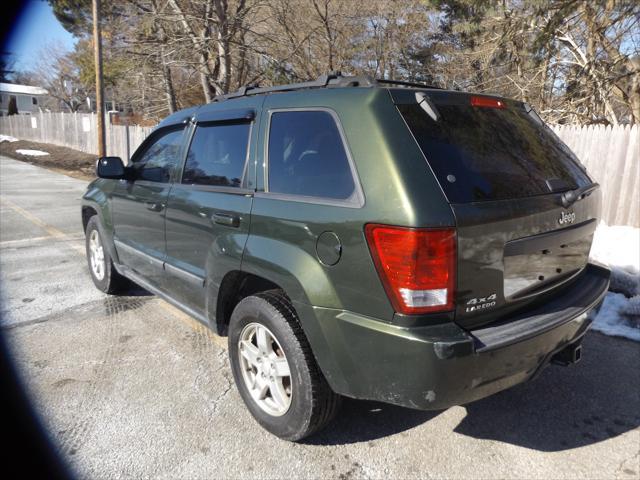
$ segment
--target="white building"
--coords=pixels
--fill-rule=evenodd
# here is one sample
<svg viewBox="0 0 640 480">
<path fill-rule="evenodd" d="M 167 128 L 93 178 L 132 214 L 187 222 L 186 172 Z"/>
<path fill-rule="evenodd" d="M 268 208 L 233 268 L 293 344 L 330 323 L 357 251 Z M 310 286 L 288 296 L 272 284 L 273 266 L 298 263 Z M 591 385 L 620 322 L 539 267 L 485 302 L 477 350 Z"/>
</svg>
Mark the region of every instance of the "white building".
<svg viewBox="0 0 640 480">
<path fill-rule="evenodd" d="M 15 102 L 18 114 L 25 114 L 29 115 L 40 111 L 40 102 L 42 98 L 48 94 L 47 90 L 39 87 L 5 83 L 0 83 L 0 116 L 7 116 L 10 103 Z"/>
</svg>

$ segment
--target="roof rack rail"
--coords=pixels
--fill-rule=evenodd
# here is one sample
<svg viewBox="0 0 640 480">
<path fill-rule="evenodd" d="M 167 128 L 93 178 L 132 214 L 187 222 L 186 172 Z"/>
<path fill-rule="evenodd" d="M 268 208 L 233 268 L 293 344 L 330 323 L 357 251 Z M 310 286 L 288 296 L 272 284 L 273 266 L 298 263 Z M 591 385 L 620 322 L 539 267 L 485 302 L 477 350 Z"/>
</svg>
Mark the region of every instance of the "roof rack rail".
<svg viewBox="0 0 640 480">
<path fill-rule="evenodd" d="M 440 88 L 420 83 L 410 82 L 395 80 L 375 79 L 367 75 L 351 76 L 345 76 L 339 71 L 332 71 L 319 77 L 315 80 L 290 84 L 268 87 L 261 87 L 257 84 L 246 85 L 231 93 L 214 97 L 213 102 L 217 102 L 235 98 L 266 93 L 290 91 L 319 88 L 334 87 L 342 87 L 375 86 L 381 84 L 387 84 L 418 87 L 425 88 Z"/>
<path fill-rule="evenodd" d="M 240 88 L 235 92 L 214 97 L 214 101 L 220 101 L 250 95 L 255 95 L 265 93 L 297 90 L 304 89 L 326 87 L 331 80 L 345 78 L 340 71 L 336 72 L 329 72 L 328 74 L 322 75 L 315 80 L 311 81 L 268 87 L 261 87 L 257 84 L 244 86 Z"/>
<path fill-rule="evenodd" d="M 386 84 L 413 87 L 427 88 L 434 89 L 442 89 L 441 87 L 419 82 L 414 82 L 397 80 L 387 79 L 375 79 L 376 82 Z"/>
</svg>

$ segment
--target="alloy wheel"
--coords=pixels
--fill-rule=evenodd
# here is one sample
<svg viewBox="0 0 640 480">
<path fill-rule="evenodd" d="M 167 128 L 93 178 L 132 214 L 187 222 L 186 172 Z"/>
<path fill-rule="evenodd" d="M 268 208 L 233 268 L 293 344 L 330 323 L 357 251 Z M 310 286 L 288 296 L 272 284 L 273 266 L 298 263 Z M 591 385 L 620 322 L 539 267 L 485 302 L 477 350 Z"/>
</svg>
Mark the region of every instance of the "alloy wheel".
<svg viewBox="0 0 640 480">
<path fill-rule="evenodd" d="M 238 352 L 243 379 L 246 387 L 253 399 L 260 408 L 270 415 L 275 416 L 282 416 L 290 409 L 292 394 L 290 367 L 283 350 L 278 341 L 271 331 L 263 325 L 258 323 L 249 323 L 242 331 L 238 343 Z"/>
</svg>

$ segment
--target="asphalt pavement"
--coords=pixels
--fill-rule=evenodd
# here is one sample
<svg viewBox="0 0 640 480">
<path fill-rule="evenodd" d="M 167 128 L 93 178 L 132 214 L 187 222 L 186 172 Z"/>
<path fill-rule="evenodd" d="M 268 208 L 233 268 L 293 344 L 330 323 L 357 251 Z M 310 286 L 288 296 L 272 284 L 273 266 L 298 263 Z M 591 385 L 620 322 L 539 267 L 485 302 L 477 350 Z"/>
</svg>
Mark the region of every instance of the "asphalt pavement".
<svg viewBox="0 0 640 480">
<path fill-rule="evenodd" d="M 282 441 L 261 430 L 246 410 L 232 382 L 225 341 L 183 313 L 141 289 L 132 289 L 127 296 L 106 296 L 93 287 L 86 265 L 79 204 L 86 182 L 0 156 L 0 327 L 34 404 L 62 456 L 81 478 L 380 478 L 640 478 L 640 345 L 590 332 L 584 342 L 582 363 L 572 367 L 549 367 L 536 380 L 469 405 L 436 412 L 422 412 L 371 402 L 347 400 L 334 425 L 301 445 Z"/>
</svg>

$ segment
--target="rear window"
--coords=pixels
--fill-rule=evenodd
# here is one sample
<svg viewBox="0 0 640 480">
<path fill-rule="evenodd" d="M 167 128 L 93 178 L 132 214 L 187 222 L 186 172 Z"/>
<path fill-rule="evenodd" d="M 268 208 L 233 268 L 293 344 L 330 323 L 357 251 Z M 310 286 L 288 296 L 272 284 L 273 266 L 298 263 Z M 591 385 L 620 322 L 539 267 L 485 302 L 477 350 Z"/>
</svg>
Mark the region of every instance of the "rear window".
<svg viewBox="0 0 640 480">
<path fill-rule="evenodd" d="M 456 95 L 455 103 L 431 101 L 432 113 L 428 113 L 418 103 L 397 105 L 399 110 L 417 141 L 450 202 L 461 203 L 533 196 L 577 188 L 591 182 L 573 154 L 541 121 L 534 112 L 528 113 L 523 104 L 511 101 L 500 101 L 505 108 L 495 108 L 484 106 L 471 106 L 470 95 Z"/>
</svg>

